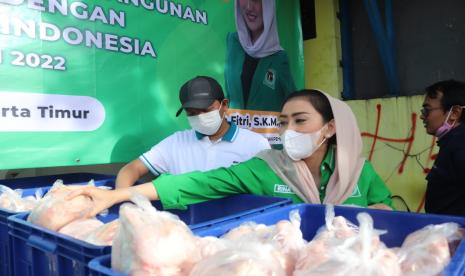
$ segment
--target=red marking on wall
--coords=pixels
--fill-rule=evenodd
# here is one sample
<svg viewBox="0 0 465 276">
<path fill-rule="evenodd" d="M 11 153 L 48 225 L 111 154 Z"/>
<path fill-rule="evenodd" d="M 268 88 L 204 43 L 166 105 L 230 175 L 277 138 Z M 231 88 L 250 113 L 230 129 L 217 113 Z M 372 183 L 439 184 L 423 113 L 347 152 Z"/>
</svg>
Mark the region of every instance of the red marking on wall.
<svg viewBox="0 0 465 276">
<path fill-rule="evenodd" d="M 419 205 L 417 208 L 416 212 L 419 213 L 423 208 L 425 203 L 426 193 L 423 193 L 423 195 Z"/>
<path fill-rule="evenodd" d="M 433 154 L 434 145 L 436 144 L 436 140 L 437 140 L 435 136 L 433 136 L 430 148 L 428 154 L 424 170 L 423 171 L 425 175 L 429 173 L 431 170 L 430 165 L 431 161 L 433 161 L 436 159 L 437 155 L 436 153 Z M 416 212 L 420 212 L 423 208 L 425 203 L 426 193 L 426 191 L 425 191 L 422 197 L 422 199 L 418 207 L 417 208 Z"/>
<path fill-rule="evenodd" d="M 375 129 L 375 133 L 361 132 L 362 137 L 366 137 L 373 138 L 368 159 L 371 161 L 377 141 L 383 141 L 395 143 L 400 143 L 404 144 L 407 143 L 407 150 L 404 152 L 402 160 L 399 167 L 398 172 L 400 175 L 403 171 L 407 159 L 410 154 L 413 143 L 415 139 L 416 123 L 417 114 L 412 112 L 411 117 L 411 131 L 409 136 L 405 138 L 401 138 L 399 139 L 395 138 L 391 138 L 379 136 L 379 131 L 381 116 L 381 105 L 378 103 L 376 107 L 377 111 L 377 116 Z"/>
</svg>

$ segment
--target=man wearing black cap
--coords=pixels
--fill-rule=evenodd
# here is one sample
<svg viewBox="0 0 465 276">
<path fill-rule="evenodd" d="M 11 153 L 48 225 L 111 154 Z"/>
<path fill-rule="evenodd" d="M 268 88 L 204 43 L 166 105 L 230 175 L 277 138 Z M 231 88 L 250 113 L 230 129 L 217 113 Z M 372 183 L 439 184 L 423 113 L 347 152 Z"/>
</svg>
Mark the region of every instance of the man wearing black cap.
<svg viewBox="0 0 465 276">
<path fill-rule="evenodd" d="M 229 101 L 224 96 L 221 86 L 212 78 L 204 76 L 199 76 L 188 81 L 181 87 L 179 97 L 182 105 L 176 114 L 178 116 L 185 110 L 192 130 L 179 131 L 166 138 L 135 160 L 124 166 L 117 175 L 116 188 L 128 187 L 132 185 L 141 177 L 150 172 L 157 176 L 163 173 L 178 174 L 194 171 L 205 171 L 220 167 L 226 167 L 249 159 L 262 150 L 270 148 L 267 139 L 256 133 L 239 127 L 233 123 L 228 123 L 225 118 Z"/>
</svg>

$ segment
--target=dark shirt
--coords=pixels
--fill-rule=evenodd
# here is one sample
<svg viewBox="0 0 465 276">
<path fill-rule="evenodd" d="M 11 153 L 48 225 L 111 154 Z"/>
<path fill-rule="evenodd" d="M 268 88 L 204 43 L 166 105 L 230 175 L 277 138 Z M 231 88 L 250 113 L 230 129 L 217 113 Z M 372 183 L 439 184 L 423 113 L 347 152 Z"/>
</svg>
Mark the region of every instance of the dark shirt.
<svg viewBox="0 0 465 276">
<path fill-rule="evenodd" d="M 425 205 L 425 211 L 429 213 L 456 215 L 461 215 L 465 216 L 465 122 L 453 129 L 438 141 L 439 151 L 432 169 L 426 178 L 428 182 L 427 185 Z"/>
<path fill-rule="evenodd" d="M 259 59 L 258 58 L 254 58 L 245 53 L 245 55 L 241 76 L 242 85 L 243 97 L 244 107 L 247 108 L 247 104 L 250 93 L 252 82 L 253 77 L 256 70 Z"/>
</svg>

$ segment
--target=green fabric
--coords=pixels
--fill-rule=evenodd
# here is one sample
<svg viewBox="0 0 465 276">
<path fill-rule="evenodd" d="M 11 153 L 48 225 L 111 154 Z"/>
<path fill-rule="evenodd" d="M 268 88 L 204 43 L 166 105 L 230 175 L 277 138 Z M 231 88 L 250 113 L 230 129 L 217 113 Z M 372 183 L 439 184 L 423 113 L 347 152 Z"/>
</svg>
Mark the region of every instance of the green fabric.
<svg viewBox="0 0 465 276">
<path fill-rule="evenodd" d="M 256 158 L 250 160 L 227 168 L 221 168 L 205 172 L 195 172 L 178 175 L 172 175 L 164 174 L 157 178 L 153 182 L 164 208 L 169 209 L 173 208 L 180 209 L 185 209 L 187 205 L 239 193 L 247 193 L 259 195 L 269 195 L 290 198 L 296 203 L 301 201 L 296 195 L 289 191 L 282 190 L 286 188 L 289 189 L 276 175 L 263 160 Z M 275 189 L 280 190 L 284 192 L 275 192 Z M 281 185 L 276 187 L 274 185 Z"/>
<path fill-rule="evenodd" d="M 327 152 L 322 162 L 320 169 L 321 176 L 320 179 L 320 185 L 319 189 L 320 201 L 323 202 L 326 192 L 326 188 L 330 178 L 334 170 L 335 166 L 335 160 L 334 156 L 335 148 L 331 147 Z"/>
<path fill-rule="evenodd" d="M 362 198 L 366 198 L 363 207 L 377 203 L 383 203 L 392 207 L 392 203 L 389 191 L 385 185 L 383 180 L 376 173 L 372 165 L 369 161 L 365 161 L 365 163 L 358 181 L 358 184 L 353 193 L 343 204 L 349 204 L 360 205 Z M 334 171 L 336 163 L 335 162 L 335 147 L 331 147 L 327 152 L 322 162 L 320 169 L 320 174 L 321 172 L 319 192 L 321 203 L 325 197 L 327 185 L 331 176 Z M 365 183 L 369 183 L 369 185 L 362 185 Z"/>
<path fill-rule="evenodd" d="M 280 112 L 282 104 L 286 96 L 295 91 L 295 85 L 290 70 L 287 53 L 284 51 L 280 51 L 274 54 L 260 59 L 253 77 L 248 102 L 244 104 L 241 76 L 245 53 L 239 41 L 237 33 L 229 33 L 227 37 L 227 53 L 225 69 L 225 87 L 230 103 L 230 108 Z M 267 73 L 271 71 L 274 78 L 273 82 L 267 81 Z"/>
<path fill-rule="evenodd" d="M 156 178 L 153 182 L 164 208 L 169 209 L 185 209 L 187 205 L 213 199 L 221 198 L 233 194 L 246 193 L 258 195 L 265 195 L 292 199 L 293 203 L 301 203 L 303 202 L 274 172 L 264 160 L 257 158 L 252 158 L 251 160 L 226 168 L 221 168 L 205 172 L 195 172 L 178 175 L 170 175 L 166 174 Z M 359 179 L 358 184 L 353 193 L 344 203 L 356 205 L 364 207 L 376 203 L 383 203 L 392 207 L 390 193 L 384 183 L 376 173 L 370 163 L 366 161 Z"/>
</svg>

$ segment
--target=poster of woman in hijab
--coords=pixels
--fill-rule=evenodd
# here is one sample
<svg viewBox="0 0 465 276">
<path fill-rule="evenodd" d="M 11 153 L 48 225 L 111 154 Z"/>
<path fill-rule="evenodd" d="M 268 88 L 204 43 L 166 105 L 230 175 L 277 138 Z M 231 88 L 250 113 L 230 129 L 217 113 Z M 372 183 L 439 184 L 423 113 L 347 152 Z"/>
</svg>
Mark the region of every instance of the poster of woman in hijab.
<svg viewBox="0 0 465 276">
<path fill-rule="evenodd" d="M 227 37 L 227 51 L 225 71 L 225 84 L 231 108 L 261 111 L 272 111 L 279 112 L 283 101 L 287 95 L 295 90 L 295 86 L 291 73 L 287 54 L 280 45 L 277 27 L 276 10 L 275 0 L 235 0 L 235 19 L 237 32 L 229 33 Z"/>
</svg>

